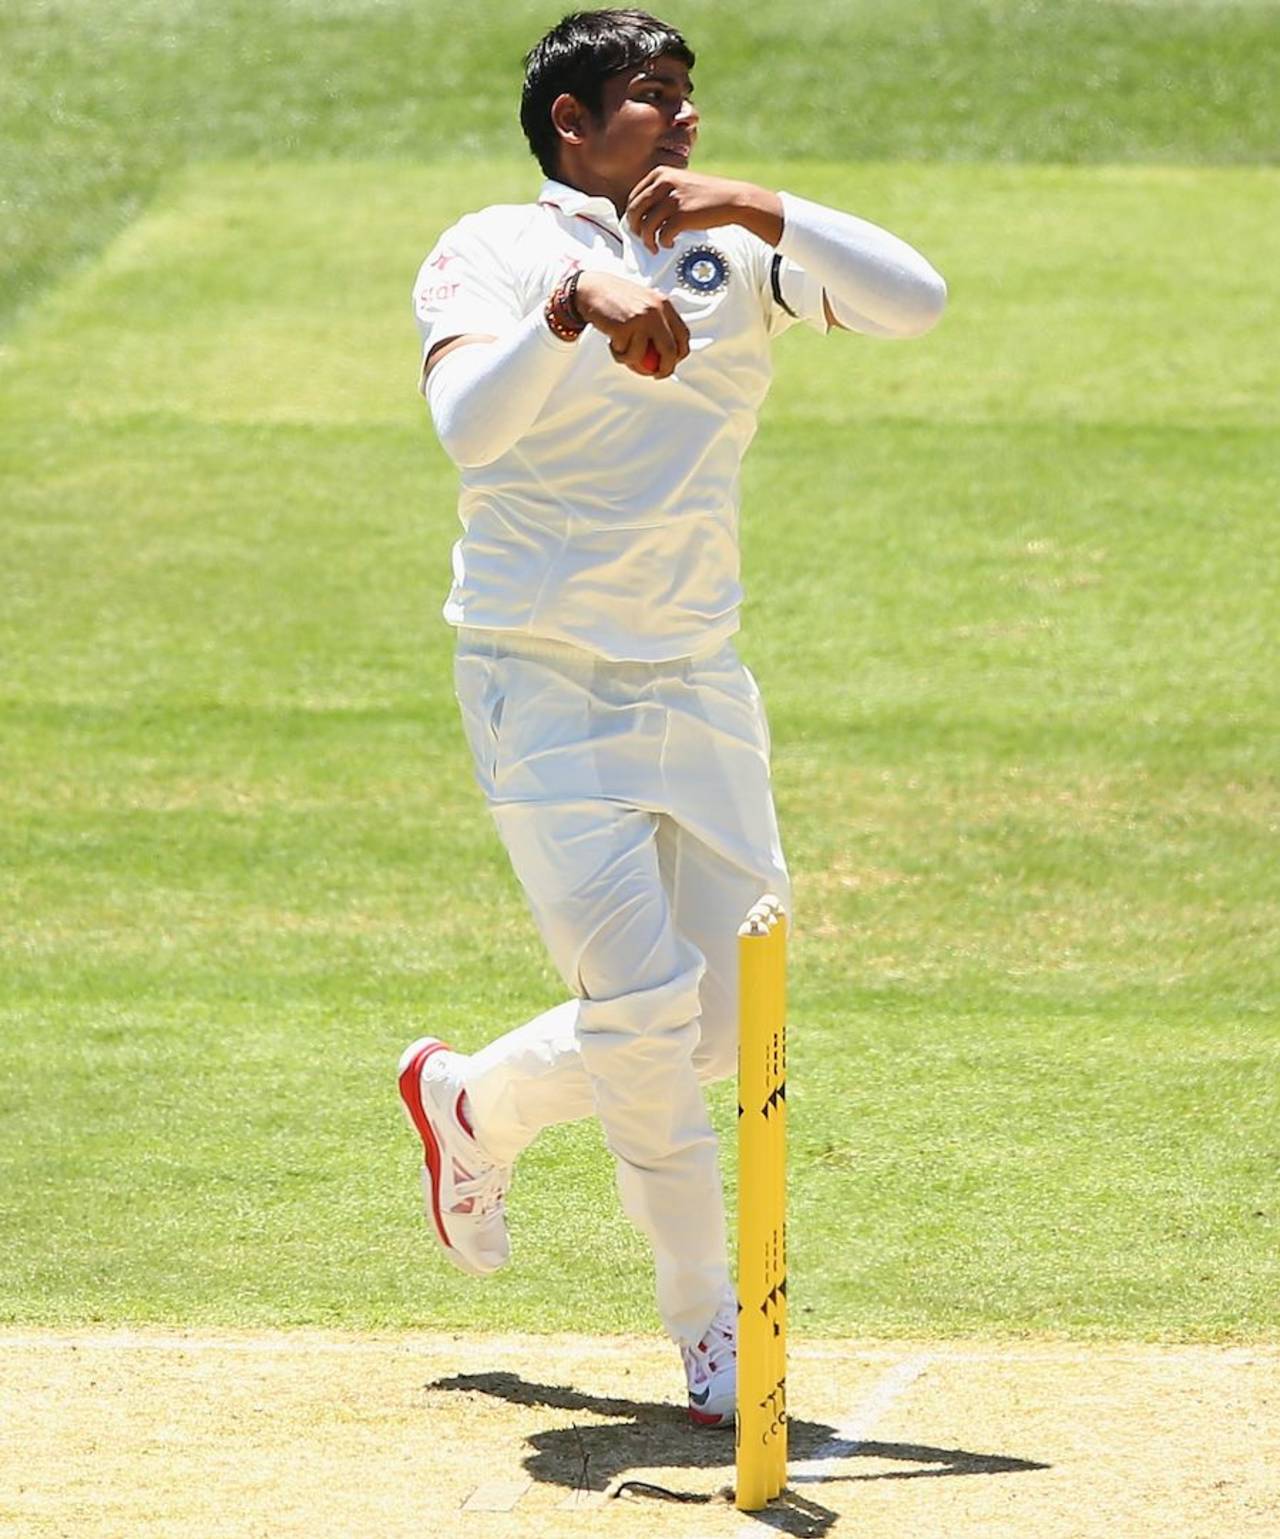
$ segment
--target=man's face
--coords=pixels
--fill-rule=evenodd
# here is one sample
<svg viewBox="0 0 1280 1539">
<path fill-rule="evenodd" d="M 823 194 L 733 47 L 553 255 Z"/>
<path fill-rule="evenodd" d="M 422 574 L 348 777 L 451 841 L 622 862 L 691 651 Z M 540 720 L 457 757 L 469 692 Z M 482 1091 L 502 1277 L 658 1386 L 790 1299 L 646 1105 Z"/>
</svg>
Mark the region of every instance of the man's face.
<svg viewBox="0 0 1280 1539">
<path fill-rule="evenodd" d="M 693 85 L 685 64 L 665 54 L 605 81 L 600 117 L 583 117 L 583 166 L 596 180 L 625 197 L 648 172 L 659 166 L 687 166 L 697 137 L 699 116 L 692 100 Z"/>
</svg>

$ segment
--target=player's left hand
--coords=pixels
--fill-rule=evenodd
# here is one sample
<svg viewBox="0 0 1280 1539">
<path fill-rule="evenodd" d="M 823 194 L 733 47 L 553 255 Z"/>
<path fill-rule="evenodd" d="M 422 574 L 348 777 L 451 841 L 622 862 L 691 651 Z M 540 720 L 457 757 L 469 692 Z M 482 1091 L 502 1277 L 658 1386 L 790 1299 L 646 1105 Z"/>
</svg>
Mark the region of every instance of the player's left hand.
<svg viewBox="0 0 1280 1539">
<path fill-rule="evenodd" d="M 750 183 L 699 174 L 675 167 L 659 167 L 648 173 L 633 189 L 624 216 L 649 251 L 656 253 L 660 247 L 669 249 L 680 234 L 689 229 L 702 230 L 736 222 L 775 242 L 781 229 L 781 204 L 776 195 Z"/>
</svg>

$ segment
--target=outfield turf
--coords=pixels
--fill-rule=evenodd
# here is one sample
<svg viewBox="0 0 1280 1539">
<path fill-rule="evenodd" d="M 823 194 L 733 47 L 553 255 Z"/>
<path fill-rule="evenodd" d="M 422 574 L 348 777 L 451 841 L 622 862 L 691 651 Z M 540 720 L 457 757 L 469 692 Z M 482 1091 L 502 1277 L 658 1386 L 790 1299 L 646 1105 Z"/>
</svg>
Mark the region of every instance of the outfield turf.
<svg viewBox="0 0 1280 1539">
<path fill-rule="evenodd" d="M 778 381 L 745 475 L 746 653 L 771 703 L 779 801 L 797 882 L 793 1075 L 793 1297 L 801 1329 L 876 1334 L 1030 1333 L 1218 1339 L 1275 1336 L 1280 1278 L 1276 615 L 1277 357 L 1270 328 L 1280 294 L 1279 172 L 1257 169 L 792 163 L 729 167 L 858 209 L 912 237 L 950 278 L 953 308 L 936 334 L 907 346 L 792 334 L 778 346 Z M 527 196 L 535 173 L 516 160 L 450 168 L 387 163 L 189 166 L 98 260 L 50 291 L 0 359 L 0 653 L 5 660 L 0 766 L 0 1320 L 654 1327 L 643 1251 L 617 1214 L 609 1164 L 591 1125 L 550 1134 L 523 1164 L 512 1202 L 517 1264 L 480 1288 L 438 1263 L 416 1214 L 415 1143 L 396 1111 L 393 1064 L 403 1041 L 428 1028 L 469 1047 L 559 996 L 465 764 L 438 607 L 447 578 L 454 480 L 417 403 L 409 283 L 438 228 L 477 199 Z"/>
<path fill-rule="evenodd" d="M 229 156 L 270 161 L 360 157 L 448 163 L 480 154 L 513 156 L 523 151 L 515 114 L 521 56 L 566 7 L 520 0 L 133 0 L 4 0 L 0 22 L 0 330 L 70 264 L 86 261 L 145 207 L 166 173 L 189 162 Z M 1280 93 L 1275 90 L 1280 21 L 1276 0 L 793 0 L 755 7 L 728 0 L 682 0 L 669 13 L 696 49 L 706 151 L 719 156 L 1053 162 L 1274 163 L 1280 143 Z"/>
</svg>

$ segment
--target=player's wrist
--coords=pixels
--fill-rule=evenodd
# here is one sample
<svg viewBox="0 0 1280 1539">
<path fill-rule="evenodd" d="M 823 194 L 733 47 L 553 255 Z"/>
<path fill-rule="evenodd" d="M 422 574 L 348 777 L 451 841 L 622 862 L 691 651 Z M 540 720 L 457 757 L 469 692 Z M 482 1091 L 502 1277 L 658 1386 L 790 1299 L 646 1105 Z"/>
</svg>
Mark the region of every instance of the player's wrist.
<svg viewBox="0 0 1280 1539">
<path fill-rule="evenodd" d="M 577 270 L 554 289 L 544 305 L 544 318 L 549 329 L 560 341 L 576 342 L 588 325 L 578 304 L 577 290 L 582 270 Z"/>
<path fill-rule="evenodd" d="M 610 289 L 610 284 L 618 281 L 598 272 L 587 270 L 576 275 L 579 280 L 574 289 L 574 302 L 576 310 L 584 325 L 596 327 L 607 331 L 613 318 L 612 313 L 605 301 Z"/>
</svg>

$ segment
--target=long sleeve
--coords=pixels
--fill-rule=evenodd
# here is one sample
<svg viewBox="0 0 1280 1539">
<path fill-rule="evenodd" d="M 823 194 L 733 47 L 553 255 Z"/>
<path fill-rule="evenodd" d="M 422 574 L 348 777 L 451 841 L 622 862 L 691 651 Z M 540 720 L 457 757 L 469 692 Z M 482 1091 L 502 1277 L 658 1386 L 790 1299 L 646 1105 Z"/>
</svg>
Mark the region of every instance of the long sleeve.
<svg viewBox="0 0 1280 1539">
<path fill-rule="evenodd" d="M 776 250 L 823 283 L 834 316 L 850 330 L 886 337 L 913 337 L 930 329 L 942 315 L 947 295 L 946 283 L 926 259 L 909 244 L 880 227 L 857 217 L 782 191 L 784 226 Z"/>
<path fill-rule="evenodd" d="M 439 441 L 456 464 L 464 468 L 482 467 L 501 457 L 529 429 L 564 376 L 578 344 L 560 340 L 550 330 L 539 307 L 510 332 L 491 341 L 470 343 L 441 358 L 426 376 L 425 393 Z"/>
</svg>

